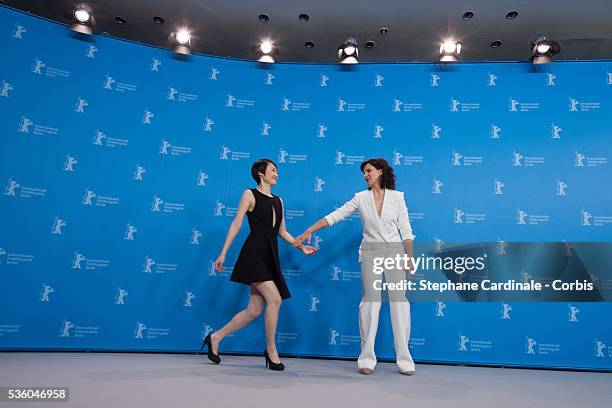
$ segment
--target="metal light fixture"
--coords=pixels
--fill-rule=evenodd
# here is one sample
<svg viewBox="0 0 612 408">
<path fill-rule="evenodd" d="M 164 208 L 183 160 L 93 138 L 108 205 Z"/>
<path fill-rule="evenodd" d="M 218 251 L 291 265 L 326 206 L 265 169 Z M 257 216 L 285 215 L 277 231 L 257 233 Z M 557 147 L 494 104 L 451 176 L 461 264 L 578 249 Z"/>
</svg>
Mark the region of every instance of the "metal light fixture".
<svg viewBox="0 0 612 408">
<path fill-rule="evenodd" d="M 260 43 L 256 50 L 257 57 L 257 61 L 263 63 L 275 63 L 279 53 L 278 48 L 272 40 L 268 39 L 263 39 Z"/>
<path fill-rule="evenodd" d="M 338 49 L 338 55 L 341 64 L 356 64 L 359 62 L 358 49 L 358 44 L 356 39 L 350 36 Z"/>
<path fill-rule="evenodd" d="M 93 28 L 95 25 L 95 18 L 93 13 L 93 9 L 86 3 L 80 3 L 75 9 L 73 13 L 73 21 L 70 29 L 83 34 L 93 34 Z"/>
<path fill-rule="evenodd" d="M 187 55 L 191 54 L 191 35 L 190 31 L 186 28 L 182 28 L 170 34 L 169 39 L 172 45 L 174 52 Z"/>
<path fill-rule="evenodd" d="M 452 39 L 448 39 L 441 43 L 439 54 L 440 52 L 439 62 L 456 62 L 459 60 L 459 56 L 461 52 L 462 46 L 462 42 L 457 42 Z"/>
<path fill-rule="evenodd" d="M 555 41 L 546 38 L 543 34 L 530 43 L 531 51 L 530 61 L 535 64 L 541 64 L 548 63 L 552 62 L 554 55 L 558 54 L 561 48 L 559 43 Z"/>
</svg>

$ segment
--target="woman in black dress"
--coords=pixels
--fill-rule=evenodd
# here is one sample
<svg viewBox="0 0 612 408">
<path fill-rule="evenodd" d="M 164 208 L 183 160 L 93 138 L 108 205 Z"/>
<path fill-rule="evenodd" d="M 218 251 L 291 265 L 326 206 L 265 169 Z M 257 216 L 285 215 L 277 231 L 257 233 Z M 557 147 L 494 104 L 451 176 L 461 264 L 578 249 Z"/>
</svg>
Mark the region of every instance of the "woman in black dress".
<svg viewBox="0 0 612 408">
<path fill-rule="evenodd" d="M 250 285 L 250 296 L 247 308 L 238 313 L 222 328 L 206 337 L 202 346 L 208 345 L 208 359 L 218 364 L 220 359 L 217 353 L 219 344 L 224 337 L 244 327 L 260 315 L 266 304 L 265 321 L 266 349 L 264 353 L 267 367 L 274 370 L 283 370 L 284 366 L 280 361 L 276 348 L 275 336 L 279 310 L 282 299 L 290 298 L 290 294 L 282 274 L 279 262 L 277 236 L 279 235 L 289 243 L 294 244 L 294 237 L 289 234 L 285 227 L 282 200 L 271 193 L 271 188 L 277 184 L 278 174 L 276 163 L 268 159 L 261 159 L 254 163 L 251 170 L 252 177 L 258 184 L 257 188 L 244 190 L 235 218 L 230 226 L 223 248 L 215 263 L 215 268 L 221 272 L 228 251 L 241 226 L 246 213 L 249 222 L 250 233 L 242 247 L 231 276 L 232 281 Z M 299 245 L 297 248 L 307 255 L 313 254 L 317 250 L 310 246 Z"/>
</svg>

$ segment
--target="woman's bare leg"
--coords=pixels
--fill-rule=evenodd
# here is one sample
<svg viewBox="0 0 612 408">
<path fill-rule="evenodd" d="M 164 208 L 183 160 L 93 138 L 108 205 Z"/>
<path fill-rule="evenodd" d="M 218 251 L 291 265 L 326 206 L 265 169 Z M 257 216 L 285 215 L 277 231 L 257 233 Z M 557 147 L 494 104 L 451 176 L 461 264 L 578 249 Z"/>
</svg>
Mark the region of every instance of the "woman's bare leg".
<svg viewBox="0 0 612 408">
<path fill-rule="evenodd" d="M 218 354 L 218 345 L 224 337 L 237 331 L 250 323 L 260 315 L 263 309 L 265 302 L 264 298 L 257 288 L 252 285 L 249 299 L 249 303 L 245 309 L 238 313 L 222 328 L 211 335 L 211 344 L 213 353 Z"/>
<path fill-rule="evenodd" d="M 266 303 L 265 322 L 266 348 L 272 362 L 280 363 L 275 343 L 276 331 L 280 306 L 282 301 L 280 294 L 274 282 L 272 281 L 267 281 L 263 282 L 252 283 L 264 298 Z"/>
</svg>

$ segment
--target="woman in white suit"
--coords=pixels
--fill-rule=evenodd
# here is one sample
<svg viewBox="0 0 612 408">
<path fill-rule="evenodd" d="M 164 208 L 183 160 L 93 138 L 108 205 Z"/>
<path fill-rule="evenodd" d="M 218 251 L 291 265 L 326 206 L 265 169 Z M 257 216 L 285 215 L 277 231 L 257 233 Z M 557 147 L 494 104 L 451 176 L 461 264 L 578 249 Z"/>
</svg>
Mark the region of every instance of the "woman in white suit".
<svg viewBox="0 0 612 408">
<path fill-rule="evenodd" d="M 363 229 L 363 237 L 359 250 L 359 260 L 361 265 L 364 290 L 364 294 L 359 306 L 359 321 L 361 340 L 361 350 L 358 360 L 358 367 L 361 374 L 372 374 L 377 361 L 374 350 L 374 346 L 381 303 L 381 293 L 372 289 L 373 280 L 378 278 L 372 272 L 372 258 L 380 255 L 389 256 L 393 253 L 403 252 L 412 258 L 413 252 L 412 244 L 414 237 L 409 220 L 403 192 L 395 191 L 395 176 L 387 161 L 381 158 L 365 160 L 360 167 L 367 185 L 367 190 L 356 193 L 352 199 L 311 226 L 295 240 L 295 245 L 310 240 L 313 233 L 319 230 L 335 224 L 356 211 L 359 213 Z M 402 374 L 412 375 L 416 369 L 408 348 L 408 341 L 410 333 L 410 305 L 403 292 L 388 293 L 397 364 Z M 391 271 L 385 270 L 385 280 L 398 282 L 408 278 L 405 269 Z"/>
</svg>

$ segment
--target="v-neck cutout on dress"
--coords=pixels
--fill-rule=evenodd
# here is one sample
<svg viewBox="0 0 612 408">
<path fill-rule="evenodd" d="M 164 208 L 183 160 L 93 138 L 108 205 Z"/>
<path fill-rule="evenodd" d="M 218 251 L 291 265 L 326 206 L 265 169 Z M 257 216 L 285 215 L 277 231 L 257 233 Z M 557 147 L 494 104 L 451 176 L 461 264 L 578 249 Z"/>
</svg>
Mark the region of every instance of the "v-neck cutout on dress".
<svg viewBox="0 0 612 408">
<path fill-rule="evenodd" d="M 382 214 L 384 210 L 384 207 L 386 199 L 386 189 L 383 189 L 383 194 L 381 206 L 380 214 L 378 213 L 378 209 L 376 205 L 376 202 L 373 190 L 370 190 L 373 203 L 374 207 L 374 211 L 380 221 L 382 218 Z"/>
</svg>

